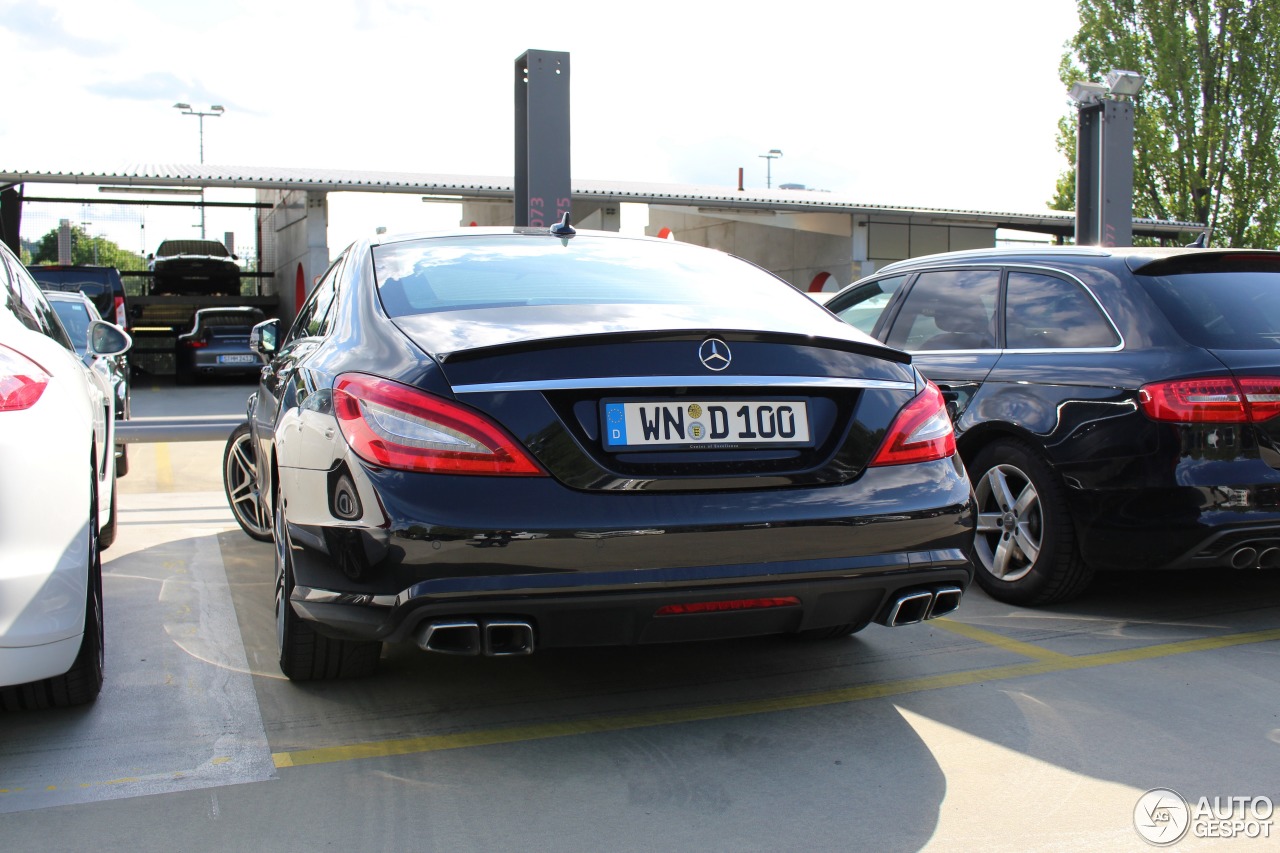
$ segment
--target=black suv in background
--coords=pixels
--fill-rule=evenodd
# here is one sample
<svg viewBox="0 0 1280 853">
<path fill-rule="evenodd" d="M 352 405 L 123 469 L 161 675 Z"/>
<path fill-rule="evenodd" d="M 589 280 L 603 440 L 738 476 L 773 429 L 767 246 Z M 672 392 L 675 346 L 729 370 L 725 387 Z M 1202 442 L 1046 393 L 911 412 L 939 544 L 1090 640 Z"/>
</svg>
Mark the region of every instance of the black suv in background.
<svg viewBox="0 0 1280 853">
<path fill-rule="evenodd" d="M 162 241 L 154 254 L 147 257 L 152 274 L 151 294 L 208 295 L 235 296 L 240 295 L 240 270 L 237 264 L 238 256 L 232 254 L 220 241 L 201 239 L 177 239 Z"/>
<path fill-rule="evenodd" d="M 979 505 L 976 578 L 992 597 L 1027 606 L 1064 600 L 1082 592 L 1096 570 L 1207 567 L 1243 569 L 1280 567 L 1280 251 L 1077 247 L 979 250 L 922 257 L 892 264 L 844 289 L 826 303 L 832 312 L 881 341 L 913 353 L 913 363 L 944 392 Z"/>
<path fill-rule="evenodd" d="M 121 327 L 131 332 L 128 311 L 128 303 L 120 272 L 114 267 L 86 265 L 31 265 L 26 268 L 44 291 L 83 292 L 94 304 L 102 318 Z"/>
</svg>

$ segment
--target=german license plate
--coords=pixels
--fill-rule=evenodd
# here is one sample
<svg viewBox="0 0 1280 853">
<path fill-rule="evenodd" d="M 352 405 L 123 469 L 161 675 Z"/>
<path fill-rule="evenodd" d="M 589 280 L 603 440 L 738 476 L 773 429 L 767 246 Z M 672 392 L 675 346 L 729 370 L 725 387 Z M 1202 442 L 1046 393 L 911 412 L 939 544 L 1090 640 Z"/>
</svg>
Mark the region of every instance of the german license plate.
<svg viewBox="0 0 1280 853">
<path fill-rule="evenodd" d="M 707 447 L 711 448 L 777 446 L 808 446 L 812 444 L 806 402 L 802 400 L 723 400 L 697 401 L 645 400 L 641 401 L 605 401 L 603 405 L 603 431 L 605 448 L 613 449 Z"/>
<path fill-rule="evenodd" d="M 218 362 L 225 364 L 252 364 L 258 361 L 257 356 L 249 354 L 240 355 L 239 353 L 234 355 L 222 355 L 218 356 Z"/>
</svg>

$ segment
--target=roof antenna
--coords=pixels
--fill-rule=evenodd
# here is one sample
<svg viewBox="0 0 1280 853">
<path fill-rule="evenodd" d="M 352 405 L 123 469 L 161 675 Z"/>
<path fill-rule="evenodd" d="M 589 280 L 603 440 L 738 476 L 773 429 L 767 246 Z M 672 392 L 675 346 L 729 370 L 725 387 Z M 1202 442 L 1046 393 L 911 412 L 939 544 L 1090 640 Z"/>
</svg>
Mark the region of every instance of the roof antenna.
<svg viewBox="0 0 1280 853">
<path fill-rule="evenodd" d="M 550 227 L 550 231 L 552 235 L 564 238 L 572 237 L 577 233 L 570 223 L 570 212 L 565 212 L 559 222 Z"/>
<path fill-rule="evenodd" d="M 1185 248 L 1193 248 L 1202 249 L 1208 247 L 1208 231 L 1202 231 L 1196 239 L 1192 243 L 1186 244 Z"/>
</svg>

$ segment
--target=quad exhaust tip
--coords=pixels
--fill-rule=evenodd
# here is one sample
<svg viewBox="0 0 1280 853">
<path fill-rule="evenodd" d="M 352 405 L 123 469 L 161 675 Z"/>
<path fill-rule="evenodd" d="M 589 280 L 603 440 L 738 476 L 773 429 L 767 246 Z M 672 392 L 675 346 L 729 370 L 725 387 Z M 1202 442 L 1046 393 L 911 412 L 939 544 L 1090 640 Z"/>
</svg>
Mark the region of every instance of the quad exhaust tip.
<svg viewBox="0 0 1280 853">
<path fill-rule="evenodd" d="M 931 590 L 919 590 L 899 595 L 893 602 L 883 622 L 886 626 L 894 627 L 915 624 L 952 613 L 959 607 L 963 591 L 959 586 L 946 586 Z"/>
<path fill-rule="evenodd" d="M 1274 544 L 1269 544 L 1271 540 L 1256 542 L 1256 547 L 1252 545 L 1243 545 L 1230 552 L 1227 558 L 1230 565 L 1236 569 L 1274 569 L 1280 567 L 1280 547 Z"/>
<path fill-rule="evenodd" d="M 467 620 L 448 620 L 428 623 L 417 631 L 415 637 L 418 646 L 424 650 L 444 654 L 463 656 L 511 656 L 532 654 L 534 650 L 534 632 L 530 623 L 516 620 L 485 621 Z"/>
</svg>

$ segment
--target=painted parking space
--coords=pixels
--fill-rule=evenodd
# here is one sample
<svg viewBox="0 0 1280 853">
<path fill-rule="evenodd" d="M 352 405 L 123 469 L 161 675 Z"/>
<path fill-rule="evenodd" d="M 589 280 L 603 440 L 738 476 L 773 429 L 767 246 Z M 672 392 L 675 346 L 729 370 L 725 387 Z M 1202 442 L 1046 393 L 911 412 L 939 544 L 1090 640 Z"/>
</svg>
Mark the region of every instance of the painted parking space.
<svg viewBox="0 0 1280 853">
<path fill-rule="evenodd" d="M 387 649 L 379 676 L 349 683 L 292 684 L 275 667 L 270 545 L 252 541 L 237 529 L 221 496 L 216 443 L 144 450 L 122 491 L 120 540 L 107 552 L 108 672 L 105 693 L 92 708 L 64 714 L 0 715 L 0 832 L 12 845 L 64 849 L 100 837 L 102 849 L 160 849 L 125 832 L 161 809 L 181 829 L 184 849 L 257 849 L 281 830 L 272 821 L 305 800 L 324 804 L 289 835 L 294 845 L 475 850 L 522 844 L 561 850 L 598 850 L 604 832 L 612 849 L 837 849 L 972 850 L 1142 849 L 1131 824 L 1134 804 L 1147 789 L 1166 784 L 1189 796 L 1271 794 L 1280 770 L 1280 576 L 1254 574 L 1106 579 L 1097 592 L 1069 605 L 1032 610 L 1007 607 L 972 589 L 955 616 L 895 630 L 874 626 L 847 640 L 807 645 L 781 638 L 628 649 L 560 650 L 511 659 L 447 658 L 400 647 Z M 1233 849 L 1229 841 L 1190 838 L 1177 849 Z M 681 827 L 679 836 L 653 841 L 651 821 Z M 1050 818 L 1030 822 L 1025 805 L 1034 800 Z"/>
</svg>

